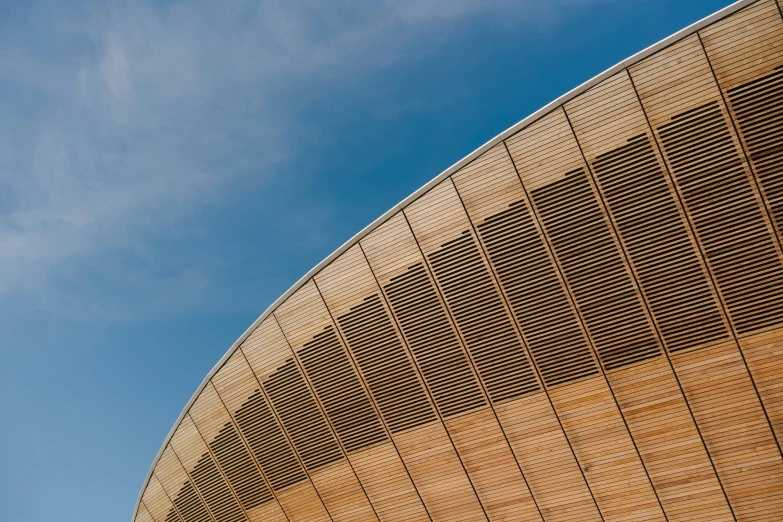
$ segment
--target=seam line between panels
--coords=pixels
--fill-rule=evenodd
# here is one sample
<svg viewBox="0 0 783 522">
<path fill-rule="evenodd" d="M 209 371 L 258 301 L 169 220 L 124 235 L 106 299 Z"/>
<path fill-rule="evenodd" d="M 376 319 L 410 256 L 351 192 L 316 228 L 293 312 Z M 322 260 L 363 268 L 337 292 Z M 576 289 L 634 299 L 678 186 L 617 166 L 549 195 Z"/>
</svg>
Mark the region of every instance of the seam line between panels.
<svg viewBox="0 0 783 522">
<path fill-rule="evenodd" d="M 376 403 L 375 397 L 373 396 L 364 376 L 355 360 L 347 342 L 343 335 L 316 282 L 314 277 L 312 281 L 336 331 L 339 337 L 345 351 L 346 356 L 349 361 L 367 396 L 368 401 L 372 406 L 378 418 L 380 424 L 384 429 L 401 462 L 412 485 L 429 519 L 432 521 L 430 514 L 408 469 L 407 465 L 401 455 L 393 438 L 392 433 L 381 413 L 380 408 Z M 383 445 L 383 442 L 378 443 Z"/>
<path fill-rule="evenodd" d="M 491 399 L 485 389 L 479 373 L 474 363 L 473 358 L 463 338 L 437 280 L 429 264 L 428 259 L 424 252 L 403 208 L 401 211 L 412 237 L 422 258 L 422 265 L 427 272 L 429 277 L 443 307 L 446 316 L 453 330 L 453 332 L 464 354 L 478 385 L 482 391 L 482 395 L 485 399 L 497 422 L 506 443 L 514 459 L 537 509 L 543 521 L 544 518 L 523 473 L 512 448 L 509 443 L 502 425 L 499 420 L 493 406 Z"/>
<path fill-rule="evenodd" d="M 228 489 L 231 493 L 240 509 L 243 513 L 247 522 L 250 522 L 247 511 L 242 504 L 235 490 L 221 466 L 213 450 L 207 442 L 200 430 L 188 411 L 188 416 L 193 424 L 197 433 L 207 449 L 207 451 L 212 459 L 219 474 L 223 477 Z"/>
<path fill-rule="evenodd" d="M 512 156 L 504 140 L 504 146 L 514 167 L 526 197 L 529 201 L 530 213 L 541 231 L 542 237 L 555 268 L 559 276 L 559 282 L 571 306 L 575 318 L 579 324 L 586 345 L 589 349 L 612 397 L 616 410 L 623 422 L 626 432 L 632 443 L 640 463 L 644 471 L 651 489 L 654 493 L 662 515 L 668 522 L 668 518 L 662 506 L 656 490 L 653 485 L 630 430 L 604 370 L 603 363 L 600 358 L 585 324 L 576 300 L 561 267 L 557 256 L 544 226 L 539 218 L 537 209 L 532 198 L 527 192 L 527 188 L 522 180 Z M 563 106 L 558 107 L 565 113 Z"/>
<path fill-rule="evenodd" d="M 715 299 L 723 312 L 725 322 L 728 323 L 729 329 L 734 337 L 733 326 L 729 319 L 711 272 L 707 263 L 700 243 L 688 215 L 685 211 L 685 207 L 675 184 L 662 150 L 648 117 L 646 109 L 643 105 L 635 84 L 629 70 L 626 67 L 625 71 L 633 89 L 648 128 L 667 174 L 668 181 L 672 183 L 672 191 L 684 215 L 682 220 L 693 238 L 692 244 L 696 246 L 696 251 L 704 264 L 702 271 L 708 278 L 713 290 Z M 723 483 L 718 473 L 711 453 L 707 447 L 701 428 L 695 418 L 689 401 L 686 396 L 681 384 L 677 371 L 672 362 L 668 349 L 661 339 L 664 353 L 668 361 L 678 385 L 682 393 L 684 400 L 709 460 L 733 518 L 737 520 L 734 508 L 729 499 Z M 656 332 L 660 338 L 660 333 L 656 327 Z"/>
<path fill-rule="evenodd" d="M 153 471 L 151 477 L 155 477 L 158 481 L 164 494 L 165 494 L 171 505 L 173 510 L 176 512 L 180 522 L 186 522 L 184 518 L 175 504 L 169 494 L 163 486 L 162 482 L 157 478 L 157 474 Z M 165 518 L 164 521 L 165 522 Z"/>
<path fill-rule="evenodd" d="M 457 330 L 455 330 L 455 336 L 463 347 L 468 362 L 471 366 L 475 375 L 477 383 L 481 388 L 486 401 L 503 435 L 504 440 L 510 452 L 521 475 L 530 496 L 542 520 L 546 520 L 530 487 L 526 477 L 509 442 L 504 429 L 498 417 L 488 393 L 486 390 L 483 382 L 474 363 L 473 359 L 466 346 L 463 346 L 462 339 Z M 448 434 L 448 429 L 445 425 L 445 421 L 435 405 L 434 401 L 434 397 L 432 397 L 433 405 L 438 416 L 440 417 L 446 431 Z M 393 317 L 396 324 L 401 334 L 402 330 L 397 321 L 397 317 Z M 444 309 L 447 310 L 447 314 L 451 313 L 444 300 Z M 411 229 L 411 233 L 418 246 L 418 241 Z M 438 287 L 437 282 L 433 279 L 433 286 Z M 424 259 L 422 265 L 427 265 L 426 259 Z M 362 247 L 362 252 L 367 260 L 366 256 Z M 427 387 L 428 394 L 431 394 L 429 388 Z M 459 456 L 459 453 L 455 447 L 455 451 Z M 384 299 L 386 302 L 386 297 L 384 293 Z M 372 267 L 370 267 L 371 273 L 372 271 Z M 373 278 L 375 275 L 373 271 Z M 367 261 L 367 262 L 369 266 L 369 261 Z M 451 439 L 450 433 L 449 438 Z M 420 246 L 419 249 L 421 251 Z"/>
<path fill-rule="evenodd" d="M 206 511 L 214 522 L 219 522 L 212 511 L 212 510 L 204 498 L 200 490 L 183 464 L 175 449 L 169 443 L 169 447 L 171 447 L 172 452 L 183 470 L 192 486 L 194 491 L 198 496 L 201 500 L 204 506 Z"/>
<path fill-rule="evenodd" d="M 286 519 L 290 522 L 288 515 L 285 511 L 280 503 L 276 493 L 273 488 L 271 483 L 265 473 L 253 452 L 243 433 L 230 412 L 212 380 L 210 380 L 210 383 L 223 408 L 226 412 L 232 425 L 236 431 L 245 448 L 245 449 L 260 475 L 263 479 L 274 499 L 280 508 Z"/>
<path fill-rule="evenodd" d="M 695 31 L 706 61 L 710 69 L 715 86 L 718 91 L 728 118 L 732 125 L 736 139 L 739 144 L 749 172 L 753 184 L 761 200 L 760 206 L 766 216 L 769 225 L 767 228 L 772 239 L 777 240 L 778 247 L 781 248 L 781 243 L 771 217 L 764 194 L 759 187 L 756 175 L 746 151 L 733 117 L 726 102 L 724 94 L 721 88 L 711 62 L 705 48 L 699 31 Z M 734 335 L 738 350 L 764 414 L 772 436 L 782 460 L 783 458 L 783 451 L 777 437 L 766 407 L 758 390 L 755 380 L 747 362 L 746 358 L 739 341 L 739 336 L 735 333 Z M 781 263 L 781 254 L 777 252 L 778 262 Z"/>
<path fill-rule="evenodd" d="M 363 493 L 378 522 L 380 521 L 374 506 L 367 493 L 361 481 L 356 473 L 347 451 L 339 437 L 336 429 L 333 425 L 322 402 L 309 378 L 294 349 L 274 313 L 272 314 L 292 354 L 292 359 L 301 373 L 302 377 L 310 392 L 315 403 L 318 407 L 324 417 L 324 420 L 342 453 Z M 313 277 L 312 281 L 315 282 Z"/>
<path fill-rule="evenodd" d="M 258 376 L 253 369 L 246 355 L 240 346 L 238 351 L 241 353 L 251 373 L 259 386 L 259 391 L 262 395 L 281 433 L 285 438 L 289 445 L 292 453 L 301 467 L 303 472 L 313 489 L 329 519 L 334 522 L 331 514 L 325 504 L 309 473 L 298 451 L 283 424 L 272 402 Z"/>
<path fill-rule="evenodd" d="M 604 520 L 600 509 L 598 506 L 592 491 L 587 481 L 581 466 L 574 452 L 569 438 L 563 427 L 556 409 L 553 404 L 549 395 L 547 387 L 539 370 L 537 361 L 532 357 L 532 352 L 529 348 L 527 340 L 522 333 L 511 309 L 503 288 L 498 280 L 493 267 L 485 250 L 483 242 L 476 229 L 453 179 L 453 175 L 448 177 L 452 184 L 475 237 L 477 243 L 482 252 L 481 256 L 484 260 L 500 297 L 503 303 L 503 307 L 511 324 L 516 332 L 521 345 L 523 346 L 532 368 L 533 368 L 539 381 L 542 391 L 546 396 L 555 417 L 567 443 L 576 464 L 579 469 L 592 500 L 601 519 Z"/>
</svg>

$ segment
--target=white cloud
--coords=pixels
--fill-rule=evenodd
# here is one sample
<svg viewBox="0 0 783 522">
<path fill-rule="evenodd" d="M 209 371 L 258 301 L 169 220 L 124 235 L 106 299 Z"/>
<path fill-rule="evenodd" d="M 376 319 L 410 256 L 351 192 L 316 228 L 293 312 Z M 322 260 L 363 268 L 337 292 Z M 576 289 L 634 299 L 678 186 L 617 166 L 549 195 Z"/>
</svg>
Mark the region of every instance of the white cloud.
<svg viewBox="0 0 783 522">
<path fill-rule="evenodd" d="M 0 79 L 15 86 L 11 101 L 0 102 L 0 181 L 7 191 L 0 201 L 0 295 L 18 297 L 20 292 L 37 296 L 37 305 L 51 300 L 50 278 L 67 261 L 89 267 L 96 256 L 119 249 L 148 257 L 143 235 L 151 234 L 187 234 L 187 218 L 205 206 L 225 198 L 233 180 L 249 174 L 269 178 L 290 153 L 287 137 L 302 123 L 294 110 L 287 111 L 283 104 L 288 87 L 310 81 L 320 90 L 339 87 L 337 78 L 365 74 L 425 49 L 437 29 L 482 15 L 495 16 L 507 23 L 536 23 L 570 4 L 584 1 L 486 3 L 479 0 L 404 0 L 373 3 L 270 0 L 261 2 L 235 0 L 219 2 L 118 2 L 99 7 L 61 2 L 40 3 L 30 9 L 28 24 L 0 36 Z M 170 279 L 164 291 L 187 294 L 203 287 L 205 277 L 196 259 L 182 269 L 183 277 Z M 141 274 L 116 274 L 128 278 L 133 286 L 160 288 L 158 281 Z"/>
</svg>

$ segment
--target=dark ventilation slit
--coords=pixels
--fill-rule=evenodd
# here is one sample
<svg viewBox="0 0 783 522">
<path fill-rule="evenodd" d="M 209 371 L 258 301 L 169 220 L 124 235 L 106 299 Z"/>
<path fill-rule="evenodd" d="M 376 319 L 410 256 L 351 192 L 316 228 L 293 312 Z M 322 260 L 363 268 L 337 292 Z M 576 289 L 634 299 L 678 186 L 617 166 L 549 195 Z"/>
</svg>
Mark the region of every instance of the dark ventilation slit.
<svg viewBox="0 0 783 522">
<path fill-rule="evenodd" d="M 292 359 L 288 360 L 262 384 L 269 395 L 271 401 L 307 469 L 311 471 L 341 459 L 343 455 L 299 370 Z"/>
<path fill-rule="evenodd" d="M 783 319 L 783 269 L 737 150 L 731 138 L 726 121 L 717 102 L 713 101 L 689 112 L 687 117 L 680 116 L 669 123 L 658 128 L 658 132 L 682 192 L 685 204 L 693 217 L 694 227 L 704 246 L 704 250 L 738 333 L 742 334 L 780 323 Z M 780 166 L 770 169 L 772 175 L 762 179 L 762 186 L 773 194 L 773 215 L 776 211 L 774 200 L 775 190 L 779 190 Z"/>
<path fill-rule="evenodd" d="M 672 352 L 729 338 L 718 309 L 667 184 L 666 179 L 647 135 L 643 134 L 629 139 L 628 144 L 598 156 L 593 163 L 593 169 L 639 277 L 639 282 L 647 297 L 668 349 Z"/>
<path fill-rule="evenodd" d="M 652 332 L 627 272 L 598 205 L 583 169 L 577 169 L 562 179 L 531 192 L 555 251 L 562 265 L 564 275 L 572 290 L 602 362 L 607 370 L 613 370 L 660 356 L 660 348 Z"/>
<path fill-rule="evenodd" d="M 421 263 L 415 263 L 406 272 L 393 278 L 384 288 L 392 309 L 416 359 L 433 396 L 436 406 L 444 417 L 454 416 L 487 405 L 466 356 L 438 298 L 432 283 Z"/>
<path fill-rule="evenodd" d="M 363 303 L 351 308 L 351 312 L 342 316 L 337 319 L 341 328 L 384 418 L 393 434 L 437 420 L 435 414 L 417 377 L 414 369 L 377 294 L 365 298 Z"/>
<path fill-rule="evenodd" d="M 300 360 L 338 435 L 346 450 L 350 452 L 381 442 L 388 440 L 386 433 L 362 386 L 354 369 L 349 361 L 333 327 L 329 325 L 320 333 L 314 336 L 298 353 Z"/>
<path fill-rule="evenodd" d="M 525 201 L 517 201 L 510 204 L 508 209 L 487 218 L 476 227 L 487 250 L 488 256 L 506 293 L 513 312 L 518 321 L 547 386 L 554 386 L 596 375 L 598 370 L 574 316 L 553 266 L 530 216 Z"/>
</svg>

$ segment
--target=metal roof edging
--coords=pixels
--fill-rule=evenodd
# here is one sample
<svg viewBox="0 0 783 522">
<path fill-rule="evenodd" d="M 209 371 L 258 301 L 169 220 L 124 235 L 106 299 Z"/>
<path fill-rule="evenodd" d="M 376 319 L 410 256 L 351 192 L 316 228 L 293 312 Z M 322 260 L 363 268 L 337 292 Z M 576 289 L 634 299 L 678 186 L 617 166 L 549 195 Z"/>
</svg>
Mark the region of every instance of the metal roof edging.
<svg viewBox="0 0 783 522">
<path fill-rule="evenodd" d="M 189 409 L 212 378 L 254 330 L 283 302 L 336 258 L 397 213 L 423 195 L 444 179 L 453 174 L 491 148 L 592 87 L 607 78 L 638 62 L 656 52 L 696 32 L 706 26 L 730 15 L 760 0 L 739 0 L 718 11 L 682 29 L 609 68 L 564 94 L 493 138 L 445 170 L 390 209 L 360 231 L 311 269 L 265 310 L 232 345 L 205 377 L 185 406 L 170 430 L 151 465 L 138 496 L 131 522 L 134 522 L 143 495 L 160 457 Z"/>
</svg>

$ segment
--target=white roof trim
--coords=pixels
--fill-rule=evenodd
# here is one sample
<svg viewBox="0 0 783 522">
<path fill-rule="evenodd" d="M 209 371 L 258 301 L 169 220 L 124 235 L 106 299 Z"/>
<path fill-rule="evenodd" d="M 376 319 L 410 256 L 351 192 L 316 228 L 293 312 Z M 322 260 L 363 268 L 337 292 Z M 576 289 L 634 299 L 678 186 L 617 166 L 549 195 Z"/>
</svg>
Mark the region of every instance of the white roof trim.
<svg viewBox="0 0 783 522">
<path fill-rule="evenodd" d="M 739 0 L 734 3 L 696 22 L 618 63 L 551 102 L 493 138 L 445 170 L 378 218 L 359 232 L 310 270 L 268 307 L 234 343 L 207 375 L 189 400 L 166 437 L 161 447 L 152 463 L 138 496 L 131 522 L 134 522 L 142 497 L 156 465 L 178 426 L 194 402 L 211 379 L 248 336 L 285 300 L 336 258 L 390 218 L 424 194 L 441 181 L 454 173 L 494 146 L 607 78 L 642 60 L 654 53 L 692 34 L 706 26 L 736 12 L 759 0 Z"/>
</svg>

